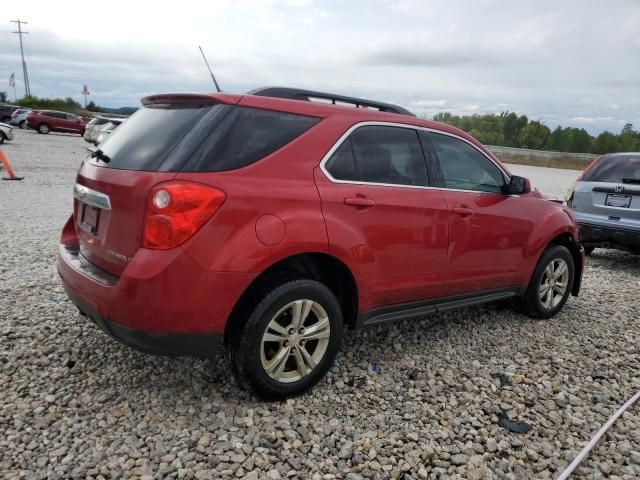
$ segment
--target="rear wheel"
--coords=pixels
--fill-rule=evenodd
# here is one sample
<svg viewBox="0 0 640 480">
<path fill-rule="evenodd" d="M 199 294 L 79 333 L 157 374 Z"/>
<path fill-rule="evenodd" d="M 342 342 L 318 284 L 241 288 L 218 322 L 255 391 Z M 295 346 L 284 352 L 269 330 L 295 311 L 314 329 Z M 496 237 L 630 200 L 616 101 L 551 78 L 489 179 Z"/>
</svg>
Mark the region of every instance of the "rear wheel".
<svg viewBox="0 0 640 480">
<path fill-rule="evenodd" d="M 41 123 L 38 127 L 38 132 L 42 134 L 48 134 L 50 131 L 50 126 L 45 123 Z"/>
<path fill-rule="evenodd" d="M 267 399 L 279 399 L 302 393 L 317 383 L 330 368 L 339 350 L 342 341 L 343 321 L 340 305 L 331 291 L 324 285 L 314 280 L 301 279 L 290 281 L 266 290 L 256 297 L 257 301 L 247 309 L 248 318 L 244 326 L 232 333 L 227 346 L 230 363 L 239 384 L 244 387 L 248 387 L 261 397 Z"/>
<path fill-rule="evenodd" d="M 555 245 L 548 248 L 542 255 L 529 284 L 527 290 L 520 303 L 521 309 L 530 316 L 536 318 L 549 318 L 557 314 L 566 302 L 572 288 L 575 268 L 572 255 L 566 247 L 559 245 Z"/>
<path fill-rule="evenodd" d="M 19 122 L 19 128 L 24 129 L 28 128 L 27 127 L 26 122 L 27 121 L 23 120 Z"/>
<path fill-rule="evenodd" d="M 584 248 L 586 256 L 587 255 L 591 255 L 595 249 L 595 247 L 593 246 L 585 246 Z"/>
<path fill-rule="evenodd" d="M 3 144 L 6 139 L 6 137 L 4 133 L 5 132 L 0 131 L 0 145 Z"/>
</svg>

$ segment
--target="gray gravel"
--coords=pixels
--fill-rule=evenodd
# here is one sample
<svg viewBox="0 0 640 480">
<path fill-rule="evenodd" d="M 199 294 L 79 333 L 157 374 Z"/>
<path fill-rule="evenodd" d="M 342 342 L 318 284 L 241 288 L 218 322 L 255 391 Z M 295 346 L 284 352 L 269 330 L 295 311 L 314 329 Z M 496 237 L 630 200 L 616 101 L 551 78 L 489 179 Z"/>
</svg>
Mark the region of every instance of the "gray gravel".
<svg viewBox="0 0 640 480">
<path fill-rule="evenodd" d="M 533 321 L 502 306 L 482 306 L 350 334 L 334 368 L 323 382 L 304 396 L 281 403 L 262 403 L 236 387 L 223 362 L 155 357 L 138 353 L 111 340 L 80 316 L 65 296 L 55 273 L 56 244 L 61 227 L 71 210 L 71 190 L 85 144 L 79 137 L 18 131 L 14 142 L 2 147 L 17 173 L 27 177 L 23 182 L 0 182 L 0 444 L 0 478 L 157 478 L 216 479 L 220 478 L 383 479 L 456 478 L 482 479 L 551 478 L 557 475 L 615 409 L 640 388 L 640 328 L 640 257 L 597 249 L 588 265 L 581 297 L 571 299 L 560 315 L 549 321 Z M 640 478 L 640 405 L 625 414 L 578 471 L 578 478 Z M 527 434 L 513 433 L 501 425 L 505 420 L 532 427 Z M 548 171 L 541 177 L 557 178 L 557 172 Z"/>
</svg>

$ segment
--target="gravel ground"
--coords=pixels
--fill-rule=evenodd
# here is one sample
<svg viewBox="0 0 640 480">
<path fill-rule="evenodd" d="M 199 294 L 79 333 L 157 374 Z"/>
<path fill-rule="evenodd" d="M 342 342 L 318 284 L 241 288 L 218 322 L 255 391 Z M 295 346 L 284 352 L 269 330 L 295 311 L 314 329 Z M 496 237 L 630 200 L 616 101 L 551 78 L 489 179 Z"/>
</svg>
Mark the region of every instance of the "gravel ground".
<svg viewBox="0 0 640 480">
<path fill-rule="evenodd" d="M 217 478 L 386 479 L 451 478 L 488 479 L 550 478 L 557 476 L 607 418 L 640 387 L 640 329 L 640 258 L 614 251 L 596 250 L 588 265 L 580 298 L 571 298 L 561 314 L 549 321 L 533 321 L 502 306 L 491 305 L 432 316 L 423 321 L 376 327 L 349 335 L 335 367 L 324 381 L 306 395 L 280 403 L 262 403 L 235 386 L 223 362 L 156 357 L 138 353 L 114 342 L 77 314 L 61 288 L 54 266 L 58 234 L 71 208 L 71 190 L 85 144 L 79 137 L 18 131 L 14 142 L 2 148 L 18 174 L 27 177 L 23 182 L 0 182 L 0 478 Z M 577 478 L 640 478 L 640 405 L 623 415 L 576 474 Z M 534 183 L 544 190 L 545 181 L 563 193 L 559 171 L 536 169 Z M 526 433 L 515 433 L 504 427 L 531 429 Z M 525 172 L 535 167 L 514 166 L 514 172 Z"/>
</svg>

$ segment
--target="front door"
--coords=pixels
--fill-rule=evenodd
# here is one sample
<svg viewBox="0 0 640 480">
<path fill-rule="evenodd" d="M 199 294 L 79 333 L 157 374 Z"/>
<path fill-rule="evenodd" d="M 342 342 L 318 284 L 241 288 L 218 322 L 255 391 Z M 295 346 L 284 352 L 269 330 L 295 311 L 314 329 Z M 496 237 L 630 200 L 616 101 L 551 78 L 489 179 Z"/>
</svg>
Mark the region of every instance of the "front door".
<svg viewBox="0 0 640 480">
<path fill-rule="evenodd" d="M 436 157 L 440 180 L 450 215 L 448 261 L 444 297 L 518 286 L 522 277 L 521 270 L 524 260 L 524 248 L 535 227 L 533 219 L 528 215 L 520 197 L 504 193 L 508 179 L 505 173 L 486 155 L 470 143 L 450 135 L 430 133 L 429 137 Z"/>
<path fill-rule="evenodd" d="M 357 128 L 341 144 L 323 166 L 323 171 L 316 170 L 316 178 L 328 231 L 330 248 L 333 254 L 357 269 L 360 292 L 360 311 L 368 311 L 377 307 L 427 299 L 434 299 L 441 293 L 447 260 L 448 228 L 448 211 L 444 197 L 440 189 L 428 188 L 429 181 L 423 152 L 416 129 L 378 125 L 368 125 Z"/>
</svg>

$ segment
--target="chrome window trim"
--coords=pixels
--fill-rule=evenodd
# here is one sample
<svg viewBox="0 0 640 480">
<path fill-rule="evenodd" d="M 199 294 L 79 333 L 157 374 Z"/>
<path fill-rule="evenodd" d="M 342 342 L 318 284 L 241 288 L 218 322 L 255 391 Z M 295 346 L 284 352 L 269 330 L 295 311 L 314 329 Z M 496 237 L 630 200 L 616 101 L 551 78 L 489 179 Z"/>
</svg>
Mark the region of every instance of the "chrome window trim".
<svg viewBox="0 0 640 480">
<path fill-rule="evenodd" d="M 110 198 L 107 195 L 76 183 L 73 190 L 74 198 L 88 205 L 105 210 L 111 210 Z"/>
<path fill-rule="evenodd" d="M 449 136 L 462 141 L 466 143 L 483 155 L 508 179 L 511 178 L 509 174 L 489 156 L 475 145 L 464 138 L 454 134 L 435 129 L 413 125 L 392 122 L 372 121 L 365 121 L 354 124 L 345 132 L 341 136 L 324 156 L 319 165 L 321 170 L 328 180 L 334 183 L 343 184 L 366 185 L 403 188 L 438 190 L 448 190 L 462 192 L 491 194 L 496 195 L 506 195 L 500 193 L 442 187 L 392 184 L 371 182 L 344 180 L 337 179 L 332 176 L 326 168 L 326 164 L 331 157 L 342 144 L 356 129 L 366 126 L 382 126 L 404 128 L 416 131 L 420 130 Z"/>
</svg>

